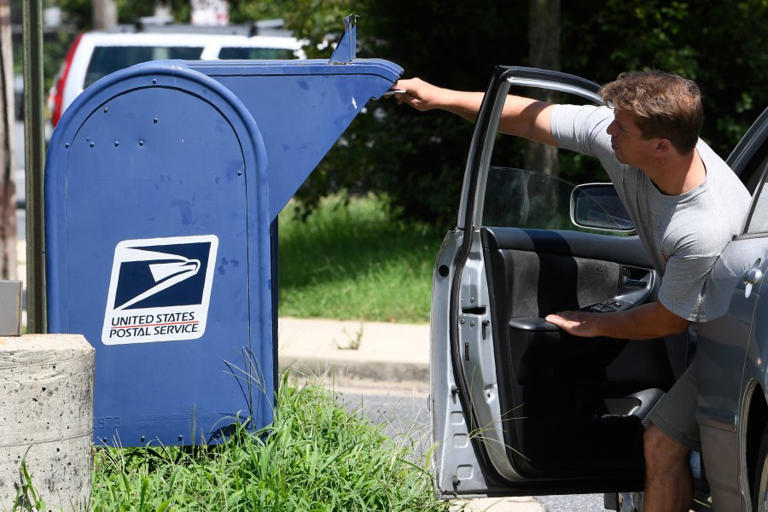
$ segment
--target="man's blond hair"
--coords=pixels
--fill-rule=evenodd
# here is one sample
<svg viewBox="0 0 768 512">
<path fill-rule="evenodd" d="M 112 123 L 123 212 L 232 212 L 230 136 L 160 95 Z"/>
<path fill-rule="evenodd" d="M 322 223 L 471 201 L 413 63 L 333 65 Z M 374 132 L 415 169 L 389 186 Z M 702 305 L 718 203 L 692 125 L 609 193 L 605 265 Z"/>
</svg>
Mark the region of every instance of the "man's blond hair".
<svg viewBox="0 0 768 512">
<path fill-rule="evenodd" d="M 703 109 L 699 87 L 692 81 L 673 74 L 657 71 L 627 72 L 620 74 L 616 80 L 601 87 L 600 94 L 604 101 L 612 103 L 615 107 L 629 112 L 638 117 L 637 124 L 644 138 L 667 138 L 681 154 L 687 154 L 695 148 L 703 120 Z"/>
</svg>

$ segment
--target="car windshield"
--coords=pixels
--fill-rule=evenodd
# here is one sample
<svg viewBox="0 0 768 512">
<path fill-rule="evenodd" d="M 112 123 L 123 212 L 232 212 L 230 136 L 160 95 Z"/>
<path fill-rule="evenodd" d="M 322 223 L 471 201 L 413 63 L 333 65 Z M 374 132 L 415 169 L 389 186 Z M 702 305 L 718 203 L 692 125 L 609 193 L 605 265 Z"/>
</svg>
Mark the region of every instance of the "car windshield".
<svg viewBox="0 0 768 512">
<path fill-rule="evenodd" d="M 140 63 L 152 60 L 165 59 L 183 59 L 190 60 L 199 59 L 202 53 L 203 47 L 191 47 L 187 46 L 179 47 L 133 46 L 99 46 L 94 49 L 92 57 L 86 73 L 84 87 L 87 87 L 97 80 L 115 71 Z"/>
<path fill-rule="evenodd" d="M 222 47 L 219 54 L 219 59 L 229 60 L 230 59 L 284 59 L 284 60 L 298 58 L 292 49 L 276 48 L 239 47 Z"/>
</svg>

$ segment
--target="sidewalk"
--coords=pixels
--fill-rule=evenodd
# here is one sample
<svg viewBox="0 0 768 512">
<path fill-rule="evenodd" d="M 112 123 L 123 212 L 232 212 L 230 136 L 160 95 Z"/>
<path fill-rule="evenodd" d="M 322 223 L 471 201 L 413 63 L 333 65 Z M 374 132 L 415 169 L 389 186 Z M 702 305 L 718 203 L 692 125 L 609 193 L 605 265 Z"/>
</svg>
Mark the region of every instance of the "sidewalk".
<svg viewBox="0 0 768 512">
<path fill-rule="evenodd" d="M 362 382 L 370 381 L 379 387 L 386 382 L 386 387 L 410 388 L 427 394 L 429 378 L 429 326 L 425 323 L 420 325 L 317 319 L 302 319 L 283 317 L 278 320 L 278 354 L 280 370 L 288 370 L 300 376 L 330 376 L 339 385 L 355 385 Z"/>
</svg>

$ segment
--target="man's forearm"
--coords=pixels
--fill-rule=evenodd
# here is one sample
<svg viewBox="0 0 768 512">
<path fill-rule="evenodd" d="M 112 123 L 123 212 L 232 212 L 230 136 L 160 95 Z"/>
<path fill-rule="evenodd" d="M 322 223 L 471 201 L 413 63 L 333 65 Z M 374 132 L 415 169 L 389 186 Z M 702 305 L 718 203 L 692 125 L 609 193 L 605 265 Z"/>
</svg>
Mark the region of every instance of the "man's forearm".
<svg viewBox="0 0 768 512">
<path fill-rule="evenodd" d="M 601 327 L 601 336 L 625 339 L 652 339 L 683 332 L 687 326 L 688 322 L 674 315 L 658 315 L 660 305 L 657 301 L 625 311 L 602 314 L 605 318 L 598 318 L 598 323 Z"/>
<path fill-rule="evenodd" d="M 435 106 L 440 109 L 447 111 L 460 116 L 469 121 L 474 122 L 476 119 L 482 103 L 483 93 L 479 92 L 475 92 L 459 91 L 447 89 L 441 89 L 438 101 Z"/>
<path fill-rule="evenodd" d="M 665 308 L 658 302 L 653 302 L 625 311 L 609 313 L 590 313 L 578 311 L 563 312 L 547 316 L 546 320 L 577 336 L 592 337 L 604 337 L 639 340 L 656 338 L 679 333 L 684 331 L 688 325 L 688 321 L 675 315 Z"/>
<path fill-rule="evenodd" d="M 400 80 L 392 87 L 403 91 L 397 95 L 398 102 L 407 104 L 420 111 L 439 109 L 453 113 L 473 122 L 476 120 L 484 95 L 480 92 L 459 91 L 438 87 L 416 78 Z M 556 145 L 550 129 L 551 104 L 519 96 L 507 95 L 499 124 L 499 132 L 519 136 L 551 145 Z"/>
</svg>

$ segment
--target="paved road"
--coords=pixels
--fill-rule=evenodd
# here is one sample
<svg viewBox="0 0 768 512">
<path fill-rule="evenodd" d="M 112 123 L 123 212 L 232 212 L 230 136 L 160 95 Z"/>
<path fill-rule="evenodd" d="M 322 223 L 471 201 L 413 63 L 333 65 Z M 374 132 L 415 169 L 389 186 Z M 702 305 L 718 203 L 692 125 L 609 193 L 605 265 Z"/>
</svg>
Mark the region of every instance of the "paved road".
<svg viewBox="0 0 768 512">
<path fill-rule="evenodd" d="M 415 462 L 423 463 L 425 454 L 431 442 L 426 393 L 398 391 L 388 394 L 382 394 L 380 390 L 362 389 L 341 389 L 340 396 L 342 402 L 351 410 L 362 413 L 374 422 L 384 426 L 384 432 L 402 445 L 413 449 L 413 458 Z M 602 494 L 546 496 L 536 498 L 548 512 L 604 512 Z"/>
<path fill-rule="evenodd" d="M 372 392 L 359 389 L 353 390 L 345 389 L 340 394 L 341 401 L 351 410 L 362 413 L 373 422 L 382 426 L 385 434 L 397 441 L 399 445 L 408 447 L 412 452 L 414 462 L 423 463 L 425 455 L 431 443 L 430 422 L 426 394 L 413 393 L 393 394 L 376 394 Z"/>
<path fill-rule="evenodd" d="M 603 501 L 603 494 L 585 494 L 583 495 L 547 496 L 536 498 L 545 508 L 549 512 L 572 512 L 576 511 L 585 512 L 604 512 Z"/>
</svg>

